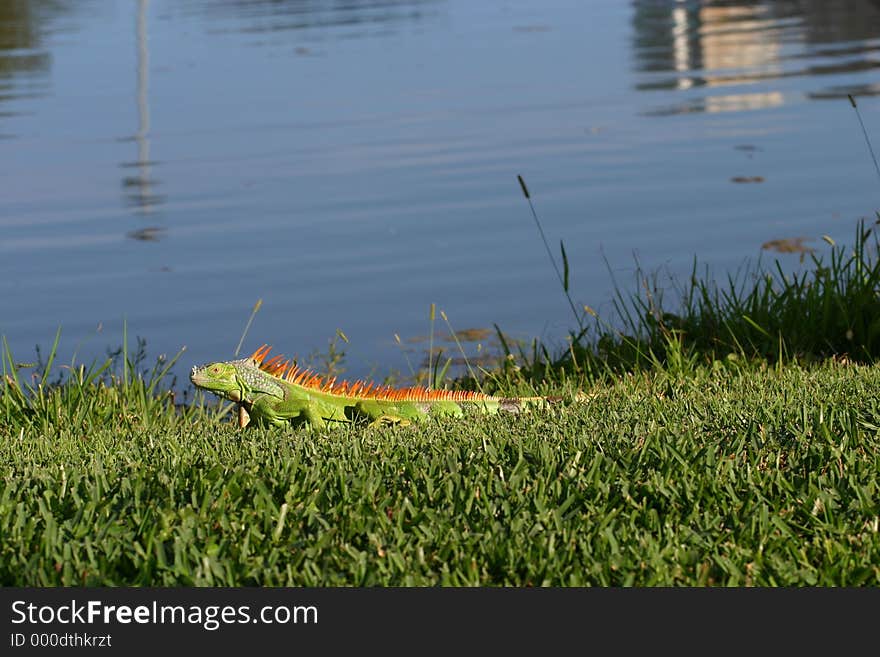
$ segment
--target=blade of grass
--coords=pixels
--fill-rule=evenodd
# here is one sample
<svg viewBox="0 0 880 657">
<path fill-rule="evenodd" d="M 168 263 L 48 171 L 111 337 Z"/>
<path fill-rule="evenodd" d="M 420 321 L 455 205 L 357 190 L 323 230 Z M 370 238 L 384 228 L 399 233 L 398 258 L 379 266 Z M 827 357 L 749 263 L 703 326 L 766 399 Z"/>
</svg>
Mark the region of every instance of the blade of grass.
<svg viewBox="0 0 880 657">
<path fill-rule="evenodd" d="M 234 351 L 233 357 L 237 357 L 240 351 L 242 344 L 256 314 L 262 306 L 262 298 L 258 298 L 254 306 L 238 343 Z"/>
<path fill-rule="evenodd" d="M 567 281 L 568 275 L 564 279 L 553 256 L 540 221 L 533 204 L 526 183 L 521 175 L 517 175 L 520 186 L 530 208 L 534 220 L 547 253 L 550 259 L 559 281 L 579 328 L 583 328 L 582 320 L 576 309 L 575 305 L 570 296 L 568 289 Z"/>
<path fill-rule="evenodd" d="M 151 380 L 146 391 L 147 396 L 152 396 L 153 393 L 157 384 L 164 378 L 186 350 L 186 346 L 183 346 L 172 359 L 167 362 L 164 368 L 155 377 L 151 377 Z"/>
<path fill-rule="evenodd" d="M 880 165 L 878 165 L 878 161 L 873 148 L 867 131 L 856 102 L 855 98 L 850 93 L 847 96 L 855 112 L 862 130 L 868 149 L 879 179 L 880 177 Z"/>
<path fill-rule="evenodd" d="M 435 303 L 431 303 L 430 307 L 429 318 L 430 322 L 429 327 L 429 339 L 428 362 L 428 384 L 429 390 L 432 386 L 434 377 L 433 376 L 433 348 L 434 326 L 436 315 L 436 307 Z"/>
<path fill-rule="evenodd" d="M 44 387 L 48 379 L 51 367 L 57 354 L 57 349 L 60 338 L 61 328 L 60 325 L 56 332 L 56 335 L 54 340 L 41 378 L 40 387 Z"/>
<path fill-rule="evenodd" d="M 127 344 L 128 346 L 127 335 L 127 321 L 123 315 L 123 354 L 122 352 L 123 360 L 123 387 L 128 389 L 128 377 L 129 373 L 128 371 L 129 365 Z"/>
<path fill-rule="evenodd" d="M 395 332 L 394 337 L 396 342 L 400 348 L 403 356 L 407 364 L 407 366 L 410 372 L 410 376 L 414 379 L 416 378 L 416 373 L 414 369 L 407 353 L 398 334 Z"/>
<path fill-rule="evenodd" d="M 560 240 L 560 245 L 561 255 L 563 263 L 563 288 L 567 293 L 569 289 L 569 277 L 570 271 L 569 264 L 565 249 L 563 240 Z"/>
<path fill-rule="evenodd" d="M 445 312 L 441 309 L 440 314 L 446 324 L 460 352 L 471 377 L 475 381 L 480 392 L 483 392 L 481 384 L 473 370 L 465 352 L 461 344 L 457 334 L 451 325 Z"/>
</svg>

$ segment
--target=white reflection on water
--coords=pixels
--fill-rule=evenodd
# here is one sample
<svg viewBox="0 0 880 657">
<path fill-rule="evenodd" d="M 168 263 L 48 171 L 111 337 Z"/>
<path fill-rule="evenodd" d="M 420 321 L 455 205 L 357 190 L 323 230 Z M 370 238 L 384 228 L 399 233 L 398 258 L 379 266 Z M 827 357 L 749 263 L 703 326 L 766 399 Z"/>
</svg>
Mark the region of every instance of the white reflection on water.
<svg viewBox="0 0 880 657">
<path fill-rule="evenodd" d="M 643 112 L 656 116 L 698 112 L 736 112 L 772 108 L 804 96 L 814 98 L 845 97 L 847 93 L 877 94 L 876 85 L 863 83 L 829 86 L 822 90 L 810 90 L 805 83 L 792 94 L 782 88 L 787 78 L 803 77 L 819 83 L 825 75 L 832 79 L 844 75 L 869 71 L 880 67 L 880 8 L 867 0 L 850 3 L 747 2 L 716 4 L 712 2 L 660 2 L 649 0 L 635 2 L 635 44 L 638 68 L 646 74 L 636 87 L 644 92 L 671 89 L 692 92 L 688 98 L 670 105 L 649 107 Z M 719 94 L 711 90 L 717 87 L 777 87 L 752 91 Z M 827 48 L 829 42 L 846 44 L 844 48 Z"/>
</svg>

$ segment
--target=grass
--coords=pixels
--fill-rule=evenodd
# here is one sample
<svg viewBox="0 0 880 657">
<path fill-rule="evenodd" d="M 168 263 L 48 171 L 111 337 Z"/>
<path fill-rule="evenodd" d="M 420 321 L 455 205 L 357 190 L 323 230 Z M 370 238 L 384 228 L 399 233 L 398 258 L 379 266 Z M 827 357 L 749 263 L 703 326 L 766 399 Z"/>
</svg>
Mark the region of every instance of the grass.
<svg viewBox="0 0 880 657">
<path fill-rule="evenodd" d="M 0 428 L 0 582 L 4 585 L 638 585 L 880 585 L 880 439 L 877 434 L 879 370 L 829 361 L 816 366 L 746 367 L 730 362 L 677 374 L 659 370 L 631 375 L 591 389 L 596 396 L 587 404 L 525 417 L 505 416 L 392 430 L 343 431 L 328 435 L 256 429 L 242 433 L 200 411 L 103 419 L 85 427 L 52 421 Z M 104 388 L 93 407 L 113 406 L 112 388 Z"/>
<path fill-rule="evenodd" d="M 506 360 L 489 377 L 500 390 L 522 379 L 532 382 L 592 382 L 647 368 L 685 368 L 727 359 L 758 360 L 764 362 L 818 361 L 839 356 L 854 362 L 872 363 L 880 359 L 880 241 L 877 234 L 880 216 L 877 221 L 869 226 L 862 220 L 857 225 L 852 246 L 832 245 L 827 257 L 811 252 L 809 265 L 798 273 L 786 273 L 776 261 L 769 270 L 760 263 L 746 263 L 738 274 L 719 284 L 707 273 L 699 276 L 696 262 L 687 282 L 674 281 L 664 287 L 657 274 L 638 273 L 637 292 L 627 296 L 618 288 L 611 322 L 586 309 L 594 324 L 568 336 L 567 348 L 555 352 L 534 340 L 529 349 L 508 343 L 499 329 L 498 334 Z M 671 288 L 675 306 L 671 308 L 665 297 Z"/>
<path fill-rule="evenodd" d="M 253 429 L 240 433 L 231 422 L 217 422 L 226 409 L 200 397 L 182 405 L 168 372 L 181 354 L 146 368 L 143 342 L 130 354 L 127 341 L 101 364 L 54 369 L 58 336 L 45 361 L 23 366 L 4 348 L 0 419 L 0 585 L 311 585 L 560 585 L 877 586 L 880 582 L 880 381 L 880 307 L 877 295 L 880 272 L 874 228 L 859 225 L 853 249 L 835 246 L 826 264 L 819 256 L 797 277 L 755 268 L 747 277 L 719 286 L 694 276 L 673 313 L 650 283 L 630 299 L 618 296 L 616 327 L 597 318 L 594 327 L 571 335 L 568 346 L 557 354 L 534 341 L 530 350 L 504 342 L 502 366 L 478 382 L 474 376 L 454 383 L 508 394 L 586 390 L 589 401 L 522 416 L 488 416 L 476 422 L 448 420 L 398 429 L 342 430 L 329 434 Z M 338 369 L 344 352 L 332 342 L 326 365 Z"/>
<path fill-rule="evenodd" d="M 838 248 L 827 267 L 818 258 L 812 272 L 795 278 L 756 277 L 755 288 L 708 295 L 708 284 L 697 282 L 673 324 L 654 296 L 629 302 L 647 318 L 627 332 L 608 329 L 591 345 L 581 333 L 554 359 L 544 346 L 513 354 L 482 383 L 508 393 L 586 388 L 590 401 L 527 416 L 501 416 L 382 430 L 344 430 L 329 434 L 256 429 L 240 432 L 199 396 L 192 404 L 176 404 L 173 386 L 162 385 L 175 359 L 145 368 L 142 342 L 133 356 L 124 349 L 93 368 L 69 367 L 66 376 L 52 376 L 55 346 L 28 379 L 6 349 L 0 415 L 0 585 L 513 585 L 637 585 L 877 586 L 880 582 L 880 375 L 873 332 L 878 267 L 865 243 L 871 232 L 861 227 L 852 258 Z"/>
</svg>

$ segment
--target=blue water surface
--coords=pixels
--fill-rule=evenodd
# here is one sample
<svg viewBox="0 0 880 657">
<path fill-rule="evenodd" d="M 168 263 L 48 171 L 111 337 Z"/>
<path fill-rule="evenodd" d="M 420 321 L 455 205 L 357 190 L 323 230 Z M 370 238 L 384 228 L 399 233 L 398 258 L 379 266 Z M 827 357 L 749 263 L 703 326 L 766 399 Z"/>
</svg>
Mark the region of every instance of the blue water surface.
<svg viewBox="0 0 880 657">
<path fill-rule="evenodd" d="M 634 292 L 636 267 L 686 278 L 695 260 L 721 279 L 757 258 L 797 269 L 800 255 L 761 250 L 766 242 L 800 237 L 820 255 L 830 248 L 821 236 L 850 243 L 859 217 L 873 218 L 880 201 L 880 183 L 848 94 L 855 94 L 870 138 L 880 146 L 880 9 L 873 2 L 756 2 L 373 0 L 155 0 L 60 3 L 38 0 L 5 2 L 0 12 L 0 329 L 18 360 L 32 360 L 36 344 L 46 349 L 61 326 L 61 359 L 89 362 L 121 344 L 124 321 L 131 341 L 142 335 L 152 356 L 185 350 L 178 373 L 195 363 L 232 356 L 256 300 L 263 300 L 241 349 L 249 353 L 265 341 L 301 360 L 326 347 L 339 328 L 347 337 L 347 374 L 383 376 L 409 370 L 397 334 L 416 366 L 426 345 L 408 340 L 429 334 L 432 302 L 455 329 L 498 327 L 517 339 L 539 338 L 559 348 L 576 324 L 515 177 L 523 176 L 555 257 L 562 239 L 569 257 L 571 297 L 613 321 L 614 287 Z M 435 333 L 449 330 L 438 314 Z"/>
</svg>

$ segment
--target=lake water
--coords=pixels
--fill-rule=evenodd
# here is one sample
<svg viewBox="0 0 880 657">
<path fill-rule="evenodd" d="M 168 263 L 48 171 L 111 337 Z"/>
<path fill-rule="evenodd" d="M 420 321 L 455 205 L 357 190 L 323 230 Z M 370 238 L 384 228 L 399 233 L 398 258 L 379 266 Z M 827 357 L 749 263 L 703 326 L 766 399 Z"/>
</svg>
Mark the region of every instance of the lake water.
<svg viewBox="0 0 880 657">
<path fill-rule="evenodd" d="M 120 344 L 123 318 L 131 336 L 144 336 L 150 356 L 187 349 L 179 372 L 198 362 L 232 356 L 256 300 L 263 299 L 241 351 L 250 352 L 265 341 L 300 358 L 326 347 L 338 328 L 348 336 L 346 367 L 353 376 L 408 370 L 395 333 L 404 341 L 428 334 L 431 302 L 460 330 L 498 325 L 512 336 L 560 345 L 574 322 L 516 178 L 523 175 L 554 254 L 563 239 L 571 266 L 571 292 L 575 302 L 610 314 L 614 287 L 633 288 L 635 266 L 686 276 L 695 257 L 720 278 L 756 257 L 797 267 L 798 255 L 761 252 L 770 240 L 801 238 L 820 253 L 829 250 L 821 235 L 850 242 L 857 220 L 880 208 L 880 183 L 848 94 L 856 94 L 867 131 L 880 149 L 880 2 L 702 2 L 594 0 L 346 0 L 186 0 L 94 1 L 6 0 L 0 7 L 0 327 L 18 360 L 28 360 L 62 328 L 61 355 L 87 361 Z"/>
</svg>

